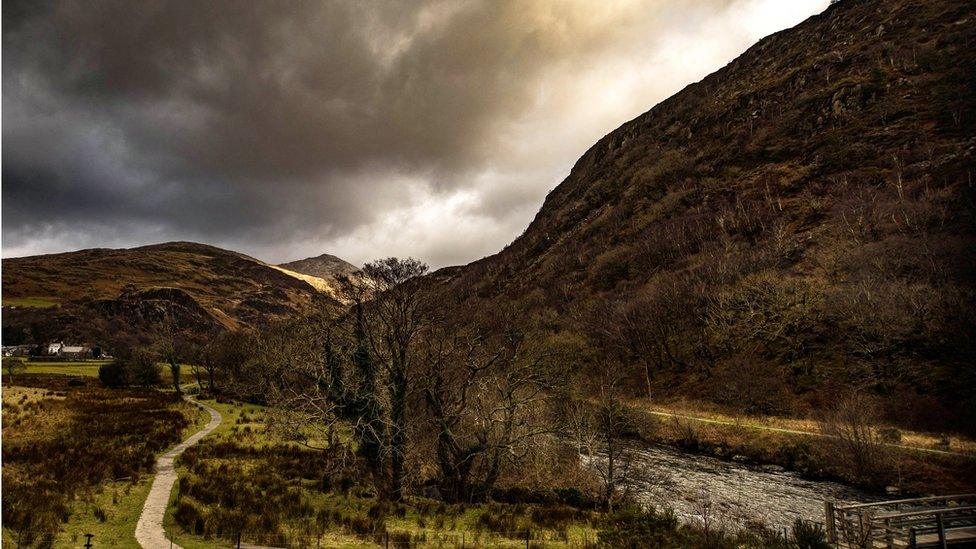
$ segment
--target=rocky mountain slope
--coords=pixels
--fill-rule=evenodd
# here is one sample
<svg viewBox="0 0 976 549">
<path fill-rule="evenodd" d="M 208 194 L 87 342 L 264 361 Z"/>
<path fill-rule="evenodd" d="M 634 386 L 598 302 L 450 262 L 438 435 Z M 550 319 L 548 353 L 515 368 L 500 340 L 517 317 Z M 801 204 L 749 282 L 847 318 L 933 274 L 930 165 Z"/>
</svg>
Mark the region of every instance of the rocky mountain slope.
<svg viewBox="0 0 976 549">
<path fill-rule="evenodd" d="M 345 260 L 328 254 L 321 255 L 280 264 L 278 266 L 293 272 L 316 277 L 326 281 L 334 288 L 339 287 L 339 277 L 354 275 L 359 273 L 359 268 Z"/>
<path fill-rule="evenodd" d="M 338 305 L 328 290 L 329 283 L 316 277 L 289 272 L 242 254 L 206 245 L 184 242 L 176 242 L 129 249 L 95 249 L 59 254 L 3 259 L 4 336 L 5 344 L 25 339 L 45 340 L 50 337 L 113 338 L 117 335 L 152 337 L 154 332 L 185 331 L 202 336 L 211 331 L 259 326 L 317 308 Z M 45 308 L 17 306 L 32 300 L 57 305 Z"/>
<path fill-rule="evenodd" d="M 519 310 L 554 345 L 566 347 L 592 372 L 624 371 L 638 394 L 702 398 L 756 412 L 787 412 L 828 402 L 840 387 L 867 390 L 897 403 L 888 414 L 914 414 L 918 420 L 971 419 L 976 408 L 971 389 L 976 383 L 974 188 L 976 135 L 976 8 L 965 0 L 843 0 L 796 27 L 765 38 L 726 67 L 692 85 L 601 139 L 581 157 L 565 180 L 552 191 L 526 232 L 500 253 L 464 267 L 442 271 L 436 279 L 475 316 L 506 306 Z"/>
</svg>

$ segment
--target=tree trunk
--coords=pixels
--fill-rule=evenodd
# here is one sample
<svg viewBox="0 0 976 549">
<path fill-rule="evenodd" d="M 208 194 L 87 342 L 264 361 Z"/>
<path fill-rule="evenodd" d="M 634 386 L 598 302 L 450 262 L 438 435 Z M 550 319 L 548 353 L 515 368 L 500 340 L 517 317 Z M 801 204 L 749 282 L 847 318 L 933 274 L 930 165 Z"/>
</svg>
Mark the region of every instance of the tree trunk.
<svg viewBox="0 0 976 549">
<path fill-rule="evenodd" d="M 402 497 L 402 486 L 406 453 L 407 436 L 406 431 L 407 379 L 403 366 L 398 366 L 393 370 L 391 393 L 391 423 L 393 431 L 390 438 L 390 496 L 395 501 L 400 501 Z"/>
</svg>

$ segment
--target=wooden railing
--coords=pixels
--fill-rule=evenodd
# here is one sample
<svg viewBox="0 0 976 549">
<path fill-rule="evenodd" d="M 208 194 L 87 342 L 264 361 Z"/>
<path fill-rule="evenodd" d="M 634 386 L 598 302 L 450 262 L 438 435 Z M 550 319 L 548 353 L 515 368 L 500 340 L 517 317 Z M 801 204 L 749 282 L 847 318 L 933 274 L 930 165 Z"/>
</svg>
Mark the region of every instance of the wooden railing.
<svg viewBox="0 0 976 549">
<path fill-rule="evenodd" d="M 898 547 L 948 547 L 954 544 L 976 542 L 976 494 L 959 494 L 954 495 L 907 499 L 870 503 L 839 505 L 828 500 L 825 505 L 825 519 L 828 541 L 835 546 L 862 549 L 881 547 L 892 549 Z"/>
</svg>

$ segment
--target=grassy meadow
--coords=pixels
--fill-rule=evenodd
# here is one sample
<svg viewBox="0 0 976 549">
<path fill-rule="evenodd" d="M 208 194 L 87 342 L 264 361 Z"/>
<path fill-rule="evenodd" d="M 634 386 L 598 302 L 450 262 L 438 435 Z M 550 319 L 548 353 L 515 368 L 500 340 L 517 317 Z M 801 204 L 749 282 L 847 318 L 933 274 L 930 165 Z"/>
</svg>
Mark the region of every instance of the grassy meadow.
<svg viewBox="0 0 976 549">
<path fill-rule="evenodd" d="M 62 375 L 22 373 L 3 379 L 3 546 L 34 545 L 74 546 L 84 542 L 83 533 L 93 533 L 99 546 L 135 546 L 134 529 L 152 478 L 151 471 L 157 455 L 200 427 L 203 420 L 199 410 L 168 393 L 152 390 L 108 390 L 86 375 Z"/>
<path fill-rule="evenodd" d="M 178 461 L 180 480 L 173 492 L 165 524 L 168 536 L 186 548 L 231 546 L 239 531 L 244 542 L 261 544 L 336 547 L 382 546 L 388 537 L 392 545 L 425 543 L 435 546 L 439 541 L 453 547 L 464 539 L 467 546 L 524 547 L 527 532 L 533 547 L 579 547 L 595 542 L 598 512 L 566 506 L 494 503 L 471 505 L 448 505 L 432 499 L 412 497 L 399 504 L 379 503 L 352 462 L 346 464 L 336 455 L 306 448 L 275 433 L 271 416 L 273 411 L 261 406 L 209 399 L 200 401 L 216 408 L 224 417 L 222 425 L 199 445 L 188 450 Z"/>
</svg>

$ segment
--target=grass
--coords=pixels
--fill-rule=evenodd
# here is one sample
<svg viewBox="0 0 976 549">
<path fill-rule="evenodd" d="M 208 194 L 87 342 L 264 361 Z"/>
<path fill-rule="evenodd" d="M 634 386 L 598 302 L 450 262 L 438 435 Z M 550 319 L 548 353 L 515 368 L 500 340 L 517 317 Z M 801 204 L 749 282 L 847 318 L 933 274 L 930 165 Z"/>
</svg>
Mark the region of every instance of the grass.
<svg viewBox="0 0 976 549">
<path fill-rule="evenodd" d="M 56 542 L 73 545 L 84 543 L 84 533 L 94 533 L 93 544 L 97 546 L 139 549 L 139 545 L 135 539 L 135 529 L 154 477 L 147 474 L 134 483 L 127 481 L 115 481 L 107 483 L 97 494 L 92 495 L 89 501 L 79 500 L 72 505 L 71 518 L 64 526 Z M 184 439 L 203 428 L 209 420 L 209 414 L 199 408 L 195 421 L 184 428 L 181 439 Z"/>
<path fill-rule="evenodd" d="M 29 296 L 23 297 L 4 298 L 2 301 L 2 307 L 42 308 L 48 308 L 55 307 L 59 305 L 58 301 L 53 298 L 36 296 Z"/>
<path fill-rule="evenodd" d="M 725 459 L 741 459 L 760 464 L 775 464 L 808 477 L 840 480 L 878 491 L 893 485 L 904 494 L 963 493 L 972 491 L 976 477 L 976 455 L 938 453 L 934 451 L 920 451 L 903 445 L 925 448 L 935 440 L 935 436 L 912 432 L 902 432 L 901 445 L 887 444 L 882 449 L 886 465 L 867 478 L 853 470 L 843 445 L 821 434 L 819 424 L 810 420 L 732 415 L 707 408 L 698 409 L 687 403 L 665 406 L 633 401 L 629 404 L 640 418 L 640 432 L 643 439 Z M 972 441 L 957 438 L 952 441 L 952 450 L 958 452 L 971 449 Z"/>
<path fill-rule="evenodd" d="M 75 376 L 98 377 L 98 368 L 111 361 L 106 360 L 76 361 L 30 361 L 23 357 L 3 357 L 3 363 L 5 367 L 11 362 L 21 364 L 13 378 L 15 381 L 18 374 L 55 374 Z"/>
<path fill-rule="evenodd" d="M 678 416 L 702 423 L 757 430 L 777 432 L 786 435 L 821 436 L 821 426 L 817 420 L 808 418 L 791 418 L 775 416 L 753 416 L 741 414 L 733 414 L 717 411 L 712 407 L 698 403 L 683 401 L 667 404 L 649 403 L 645 400 L 633 400 L 628 403 L 631 407 L 664 417 Z M 900 445 L 929 450 L 949 450 L 976 456 L 976 441 L 963 436 L 898 429 L 901 438 Z M 883 425 L 879 428 L 891 427 Z"/>
<path fill-rule="evenodd" d="M 152 483 L 153 476 L 142 476 L 135 484 L 127 481 L 115 481 L 107 483 L 99 492 L 92 494 L 88 500 L 77 500 L 72 506 L 70 519 L 64 525 L 55 545 L 65 545 L 78 546 L 85 542 L 84 533 L 94 533 L 93 545 L 97 547 L 140 548 L 135 539 L 135 529 L 145 501 Z"/>
<path fill-rule="evenodd" d="M 52 363 L 36 363 L 28 362 L 24 373 L 33 374 L 54 374 L 76 376 L 98 377 L 99 367 L 106 362 L 97 363 L 91 362 L 74 362 Z"/>
<path fill-rule="evenodd" d="M 20 362 L 24 368 L 13 376 L 21 374 L 51 374 L 72 376 L 99 377 L 99 369 L 102 365 L 112 362 L 110 360 L 64 361 L 30 361 L 22 357 L 4 357 L 3 362 L 13 361 Z M 168 389 L 172 384 L 172 376 L 168 365 L 160 362 L 161 376 L 161 386 Z M 180 378 L 185 379 L 189 370 L 189 366 L 183 365 Z"/>
<path fill-rule="evenodd" d="M 360 470 L 335 467 L 334 456 L 311 451 L 281 437 L 269 427 L 271 410 L 261 406 L 208 399 L 200 401 L 217 409 L 224 418 L 220 426 L 199 445 L 188 450 L 176 464 L 181 479 L 171 495 L 164 524 L 168 537 L 187 549 L 231 546 L 232 539 L 220 539 L 214 530 L 193 532 L 194 528 L 212 529 L 215 521 L 230 524 L 227 513 L 241 512 L 246 524 L 243 542 L 284 545 L 281 535 L 302 546 L 345 547 L 384 546 L 388 535 L 392 547 L 409 539 L 422 546 L 455 545 L 463 538 L 469 546 L 525 547 L 524 530 L 533 532 L 532 547 L 554 547 L 579 546 L 595 539 L 596 532 L 590 512 L 566 507 L 498 504 L 452 505 L 414 496 L 402 505 L 383 505 L 375 499 Z M 258 535 L 270 532 L 270 536 L 262 539 Z"/>
<path fill-rule="evenodd" d="M 85 532 L 95 533 L 99 546 L 135 546 L 134 529 L 152 478 L 150 472 L 156 456 L 199 426 L 202 412 L 159 391 L 107 390 L 91 379 L 57 375 L 19 374 L 12 380 L 5 377 L 3 393 L 3 480 L 4 486 L 3 511 L 5 527 L 55 533 L 58 546 L 75 545 Z M 4 529 L 4 542 L 18 538 L 12 530 Z"/>
</svg>

